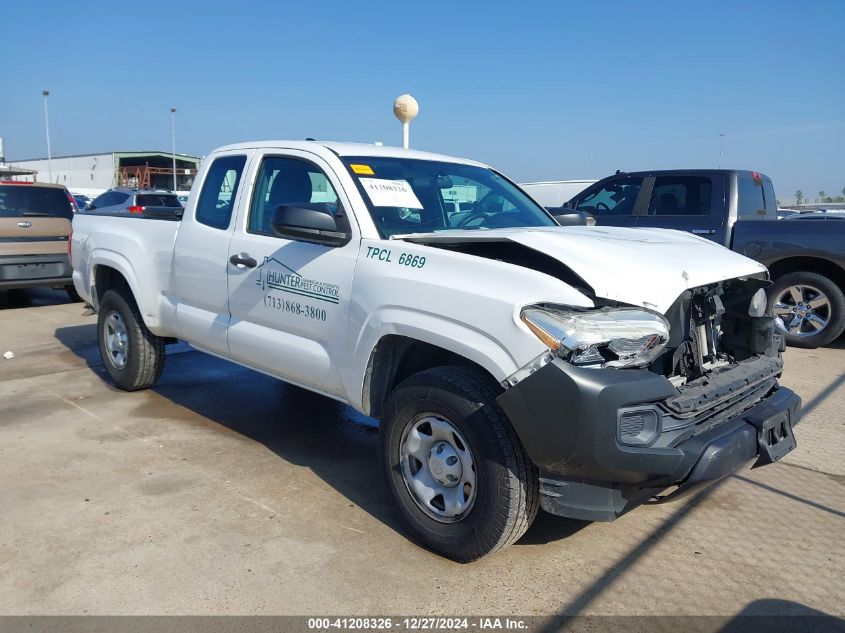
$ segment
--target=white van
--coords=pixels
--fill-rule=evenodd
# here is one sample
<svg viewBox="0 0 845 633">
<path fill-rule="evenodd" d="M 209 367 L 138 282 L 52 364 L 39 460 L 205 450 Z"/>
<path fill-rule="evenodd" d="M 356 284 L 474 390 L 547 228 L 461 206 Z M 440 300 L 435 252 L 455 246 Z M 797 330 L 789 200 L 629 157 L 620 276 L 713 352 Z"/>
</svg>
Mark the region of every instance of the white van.
<svg viewBox="0 0 845 633">
<path fill-rule="evenodd" d="M 598 180 L 565 180 L 563 181 L 551 181 L 526 183 L 520 184 L 521 188 L 544 207 L 551 208 L 558 208 Z"/>
</svg>

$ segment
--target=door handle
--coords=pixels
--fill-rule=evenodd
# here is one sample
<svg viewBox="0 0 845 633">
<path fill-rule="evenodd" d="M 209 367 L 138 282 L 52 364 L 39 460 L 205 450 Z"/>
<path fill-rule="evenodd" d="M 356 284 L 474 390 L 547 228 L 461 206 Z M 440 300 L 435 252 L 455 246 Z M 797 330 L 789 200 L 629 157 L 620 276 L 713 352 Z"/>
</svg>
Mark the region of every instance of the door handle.
<svg viewBox="0 0 845 633">
<path fill-rule="evenodd" d="M 713 235 L 716 233 L 715 229 L 693 229 L 692 232 L 693 234 L 704 235 Z"/>
<path fill-rule="evenodd" d="M 239 253 L 231 256 L 229 260 L 231 264 L 239 267 L 254 268 L 257 266 L 257 261 L 245 253 Z"/>
</svg>

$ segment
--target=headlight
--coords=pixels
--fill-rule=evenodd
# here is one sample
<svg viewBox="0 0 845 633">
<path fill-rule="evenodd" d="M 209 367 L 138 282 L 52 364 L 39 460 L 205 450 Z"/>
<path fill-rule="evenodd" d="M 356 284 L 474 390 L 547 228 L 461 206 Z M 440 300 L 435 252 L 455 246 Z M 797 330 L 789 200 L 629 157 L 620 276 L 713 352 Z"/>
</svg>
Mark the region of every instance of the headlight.
<svg viewBox="0 0 845 633">
<path fill-rule="evenodd" d="M 537 307 L 523 310 L 521 317 L 528 327 L 540 340 L 561 357 L 577 365 L 599 365 L 609 367 L 635 367 L 648 365 L 661 354 L 669 340 L 669 323 L 663 316 L 635 308 L 604 309 L 591 311 L 568 311 Z"/>
</svg>

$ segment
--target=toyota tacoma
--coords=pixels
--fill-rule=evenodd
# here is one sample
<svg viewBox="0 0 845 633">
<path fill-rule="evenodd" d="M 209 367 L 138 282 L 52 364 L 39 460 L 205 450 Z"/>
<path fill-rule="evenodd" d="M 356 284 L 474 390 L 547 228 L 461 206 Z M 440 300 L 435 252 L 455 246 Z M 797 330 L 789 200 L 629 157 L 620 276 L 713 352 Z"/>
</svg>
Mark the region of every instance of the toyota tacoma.
<svg viewBox="0 0 845 633">
<path fill-rule="evenodd" d="M 453 559 L 467 562 L 508 546 L 527 530 L 539 508 L 564 517 L 608 522 L 646 501 L 679 498 L 750 464 L 765 466 L 793 449 L 801 399 L 781 385 L 783 338 L 767 308 L 768 275 L 764 266 L 701 237 L 670 230 L 558 225 L 552 216 L 503 175 L 481 163 L 417 151 L 358 144 L 277 141 L 236 144 L 216 150 L 205 159 L 183 215 L 75 216 L 72 246 L 75 288 L 98 311 L 98 342 L 104 365 L 115 384 L 126 391 L 152 387 L 163 373 L 166 344 L 182 339 L 196 348 L 341 401 L 378 420 L 383 475 L 401 513 L 422 545 Z"/>
</svg>

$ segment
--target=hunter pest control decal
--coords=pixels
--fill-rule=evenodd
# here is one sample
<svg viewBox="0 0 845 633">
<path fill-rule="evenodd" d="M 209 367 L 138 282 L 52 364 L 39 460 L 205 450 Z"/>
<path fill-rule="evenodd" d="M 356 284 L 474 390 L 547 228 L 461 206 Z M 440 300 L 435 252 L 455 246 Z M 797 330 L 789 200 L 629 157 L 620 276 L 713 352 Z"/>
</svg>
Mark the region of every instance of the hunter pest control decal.
<svg viewBox="0 0 845 633">
<path fill-rule="evenodd" d="M 327 314 L 324 303 L 338 305 L 340 286 L 304 277 L 275 258 L 266 257 L 258 269 L 258 277 L 256 282 L 264 291 L 276 290 L 302 297 L 298 300 L 285 299 L 269 292 L 264 297 L 265 307 L 310 319 L 326 322 Z"/>
</svg>

